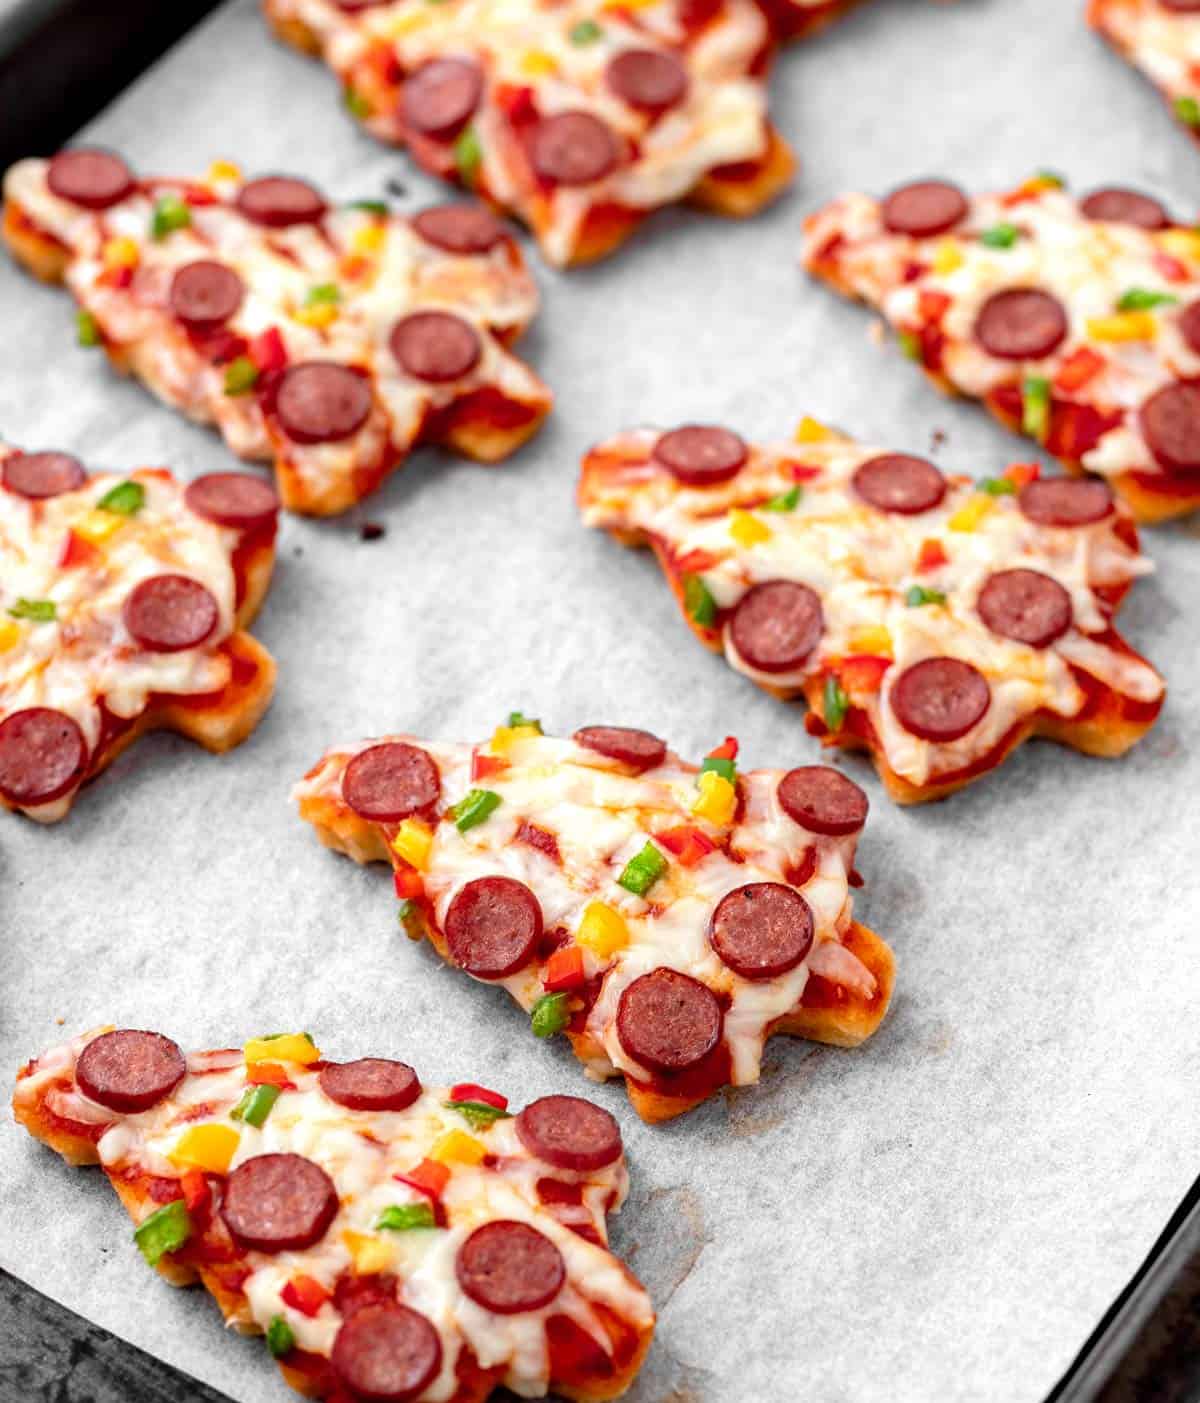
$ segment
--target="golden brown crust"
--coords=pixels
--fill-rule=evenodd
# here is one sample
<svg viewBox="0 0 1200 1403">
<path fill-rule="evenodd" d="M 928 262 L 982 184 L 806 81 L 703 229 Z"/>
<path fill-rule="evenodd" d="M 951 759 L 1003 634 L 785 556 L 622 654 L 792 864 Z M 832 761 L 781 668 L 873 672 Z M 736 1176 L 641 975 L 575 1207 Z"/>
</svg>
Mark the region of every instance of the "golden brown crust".
<svg viewBox="0 0 1200 1403">
<path fill-rule="evenodd" d="M 788 144 L 773 124 L 767 123 L 767 147 L 761 159 L 752 170 L 715 171 L 706 176 L 697 186 L 689 198 L 691 203 L 726 217 L 745 218 L 752 216 L 776 198 L 790 182 L 796 170 L 796 160 Z"/>
<path fill-rule="evenodd" d="M 0 231 L 0 236 L 15 259 L 40 281 L 57 285 L 63 282 L 69 258 L 69 251 L 59 242 L 39 229 L 28 219 L 14 202 L 10 201 L 4 205 Z"/>
</svg>

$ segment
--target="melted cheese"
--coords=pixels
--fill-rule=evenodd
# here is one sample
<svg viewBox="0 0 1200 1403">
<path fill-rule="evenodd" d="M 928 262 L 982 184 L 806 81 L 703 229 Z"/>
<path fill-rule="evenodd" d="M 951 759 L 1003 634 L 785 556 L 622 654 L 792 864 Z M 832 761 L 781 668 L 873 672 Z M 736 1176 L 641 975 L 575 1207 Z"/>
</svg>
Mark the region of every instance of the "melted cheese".
<svg viewBox="0 0 1200 1403">
<path fill-rule="evenodd" d="M 1076 715 L 1086 700 L 1068 664 L 1082 668 L 1121 693 L 1145 702 L 1159 698 L 1164 683 L 1149 665 L 1094 637 L 1108 628 L 1108 614 L 1095 590 L 1127 583 L 1151 571 L 1152 564 L 1116 536 L 1114 516 L 1085 529 L 1046 528 L 1027 520 L 1010 494 L 989 498 L 972 531 L 952 529 L 959 511 L 980 499 L 969 479 L 953 478 L 939 507 L 914 516 L 878 512 L 859 500 L 849 485 L 856 468 L 881 452 L 843 439 L 752 449 L 750 460 L 727 484 L 701 489 L 684 487 L 650 460 L 658 432 L 644 429 L 608 442 L 596 451 L 621 463 L 618 472 L 589 475 L 583 517 L 587 525 L 646 532 L 683 561 L 696 552 L 697 573 L 721 608 L 732 608 L 753 585 L 773 578 L 800 581 L 820 594 L 825 628 L 814 653 L 794 673 L 758 673 L 738 654 L 727 627 L 723 644 L 730 664 L 761 683 L 799 690 L 849 657 L 873 651 L 885 636 L 895 665 L 885 676 L 883 692 L 853 693 L 852 701 L 869 712 L 890 768 L 915 784 L 960 769 L 995 745 L 1015 723 L 1042 707 L 1064 718 Z M 890 678 L 932 654 L 970 661 L 989 679 L 993 701 L 983 719 L 959 741 L 942 745 L 919 739 L 901 728 L 888 701 Z M 1057 580 L 1070 594 L 1075 625 L 1057 644 L 1041 651 L 991 633 L 974 610 L 979 592 L 992 572 L 1019 567 L 1036 570 Z M 740 545 L 730 529 L 738 529 L 739 513 L 760 522 L 770 535 L 751 546 Z M 803 494 L 791 512 L 766 511 L 760 504 L 797 486 L 797 465 Z M 905 598 L 914 584 L 944 592 L 946 603 L 910 607 Z M 947 563 L 926 572 L 917 567 L 926 540 L 940 543 Z"/>
</svg>

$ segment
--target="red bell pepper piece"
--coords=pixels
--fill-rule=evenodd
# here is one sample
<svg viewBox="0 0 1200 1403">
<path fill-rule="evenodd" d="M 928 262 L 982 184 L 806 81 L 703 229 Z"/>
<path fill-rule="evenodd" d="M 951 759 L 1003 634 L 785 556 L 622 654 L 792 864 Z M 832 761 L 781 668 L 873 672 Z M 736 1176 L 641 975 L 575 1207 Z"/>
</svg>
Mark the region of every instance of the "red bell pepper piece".
<svg viewBox="0 0 1200 1403">
<path fill-rule="evenodd" d="M 285 1069 L 280 1065 L 267 1062 L 249 1064 L 246 1069 L 246 1080 L 249 1085 L 270 1085 L 285 1089 L 290 1089 L 295 1085 L 290 1080 Z"/>
<path fill-rule="evenodd" d="M 415 1189 L 435 1201 L 439 1199 L 450 1178 L 450 1171 L 448 1167 L 436 1161 L 424 1159 L 407 1173 L 395 1173 L 393 1178 Z"/>
<path fill-rule="evenodd" d="M 948 560 L 945 550 L 941 542 L 935 538 L 928 538 L 923 541 L 918 554 L 916 566 L 918 572 L 927 572 L 946 564 Z"/>
<path fill-rule="evenodd" d="M 739 741 L 734 737 L 727 736 L 722 744 L 711 750 L 706 758 L 736 760 L 739 749 Z"/>
<path fill-rule="evenodd" d="M 854 655 L 843 660 L 838 669 L 839 676 L 847 691 L 868 692 L 879 690 L 883 676 L 892 664 L 892 659 L 883 656 L 867 655 Z"/>
<path fill-rule="evenodd" d="M 1038 462 L 1012 463 L 1004 471 L 1002 475 L 1005 479 L 1012 481 L 1020 488 L 1040 477 L 1041 466 Z"/>
<path fill-rule="evenodd" d="M 423 884 L 419 873 L 407 865 L 394 871 L 394 889 L 398 900 L 410 900 L 418 898 L 423 895 Z"/>
<path fill-rule="evenodd" d="M 822 469 L 818 466 L 795 462 L 791 462 L 787 465 L 789 473 L 793 480 L 801 484 L 812 481 L 821 476 Z"/>
<path fill-rule="evenodd" d="M 950 308 L 952 301 L 949 295 L 941 291 L 933 289 L 923 289 L 918 295 L 918 309 L 922 317 L 928 322 L 935 323 L 939 321 Z"/>
<path fill-rule="evenodd" d="M 717 845 L 700 829 L 691 825 L 682 825 L 656 834 L 655 838 L 674 855 L 683 867 L 693 867 L 709 853 L 715 850 Z"/>
<path fill-rule="evenodd" d="M 481 1085 L 470 1083 L 461 1083 L 453 1086 L 450 1092 L 450 1101 L 475 1101 L 490 1105 L 502 1110 L 507 1109 L 508 1105 L 508 1098 Z"/>
<path fill-rule="evenodd" d="M 251 339 L 248 346 L 248 356 L 262 373 L 281 370 L 287 366 L 287 351 L 278 327 L 273 326 Z"/>
<path fill-rule="evenodd" d="M 508 763 L 505 758 L 487 755 L 476 752 L 472 758 L 471 779 L 477 780 L 486 778 L 507 768 Z"/>
<path fill-rule="evenodd" d="M 547 961 L 543 984 L 545 989 L 550 992 L 566 992 L 579 988 L 585 981 L 585 971 L 582 951 L 579 946 L 572 944 L 556 950 Z"/>
<path fill-rule="evenodd" d="M 182 1176 L 181 1185 L 184 1200 L 189 1213 L 195 1215 L 207 1209 L 211 1201 L 211 1194 L 205 1174 L 198 1169 L 189 1170 Z"/>
<path fill-rule="evenodd" d="M 1152 258 L 1156 267 L 1168 281 L 1177 282 L 1187 282 L 1190 276 L 1187 266 L 1182 261 L 1163 251 L 1156 251 Z"/>
<path fill-rule="evenodd" d="M 1055 387 L 1068 393 L 1079 389 L 1104 369 L 1107 363 L 1102 355 L 1088 347 L 1082 346 L 1073 351 L 1060 365 L 1054 377 Z"/>
<path fill-rule="evenodd" d="M 92 544 L 69 529 L 58 559 L 58 568 L 71 568 L 89 565 L 100 559 L 102 553 Z"/>
<path fill-rule="evenodd" d="M 323 1305 L 331 1299 L 332 1293 L 314 1278 L 301 1272 L 288 1280 L 280 1294 L 283 1302 L 307 1316 L 312 1317 L 317 1315 Z"/>
</svg>

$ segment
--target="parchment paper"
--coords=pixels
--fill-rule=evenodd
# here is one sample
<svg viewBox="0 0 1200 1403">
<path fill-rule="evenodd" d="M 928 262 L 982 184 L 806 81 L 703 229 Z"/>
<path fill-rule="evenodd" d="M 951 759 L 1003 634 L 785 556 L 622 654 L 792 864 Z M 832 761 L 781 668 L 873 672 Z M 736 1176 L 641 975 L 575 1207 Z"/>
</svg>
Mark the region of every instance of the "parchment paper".
<svg viewBox="0 0 1200 1403">
<path fill-rule="evenodd" d="M 1053 166 L 1081 189 L 1114 179 L 1154 190 L 1192 212 L 1200 159 L 1143 84 L 1085 30 L 1077 0 L 875 0 L 819 40 L 784 54 L 773 81 L 776 118 L 806 164 L 792 196 L 749 225 L 676 211 L 617 257 L 590 271 L 540 274 L 547 306 L 525 350 L 558 392 L 558 411 L 534 445 L 498 470 L 424 454 L 353 518 L 284 524 L 276 583 L 256 630 L 281 664 L 275 707 L 247 745 L 220 759 L 166 735 L 141 741 L 50 831 L 6 815 L 0 823 L 0 1066 L 8 1078 L 28 1055 L 101 1021 L 163 1029 L 186 1047 L 219 1046 L 282 1027 L 311 1028 L 329 1055 L 402 1054 L 429 1079 L 483 1079 L 516 1098 L 589 1089 L 567 1047 L 537 1044 L 504 993 L 468 981 L 398 935 L 389 876 L 328 854 L 293 813 L 289 787 L 329 742 L 395 729 L 480 739 L 514 706 L 563 734 L 597 719 L 650 727 L 695 758 L 730 731 L 741 736 L 744 764 L 788 766 L 818 757 L 798 710 L 773 701 L 693 643 L 651 561 L 580 527 L 572 499 L 579 455 L 592 440 L 639 421 L 725 420 L 750 437 L 784 436 L 805 411 L 888 447 L 924 452 L 939 428 L 945 467 L 987 473 L 1030 451 L 971 407 L 943 402 L 898 355 L 868 339 L 869 316 L 808 283 L 794 265 L 801 213 L 845 187 L 873 190 L 931 171 L 986 188 Z M 901 966 L 894 1010 L 874 1041 L 854 1054 L 776 1039 L 759 1088 L 725 1096 L 664 1129 L 643 1127 L 616 1084 L 595 1092 L 623 1124 L 636 1186 L 614 1240 L 653 1293 L 661 1324 L 635 1403 L 866 1403 L 870 1400 L 1038 1400 L 1047 1392 L 1147 1250 L 1197 1170 L 1197 995 L 1200 525 L 1147 532 L 1159 574 L 1137 588 L 1123 618 L 1127 634 L 1169 677 L 1169 707 L 1148 740 L 1117 764 L 1031 744 L 992 779 L 938 807 L 894 809 L 863 761 L 847 763 L 872 796 L 857 913 L 895 945 Z M 343 198 L 376 196 L 399 175 L 414 207 L 438 193 L 405 159 L 355 132 L 323 69 L 271 41 L 251 0 L 234 0 L 122 99 L 89 131 L 145 169 L 187 174 L 226 154 L 252 170 L 298 169 Z M 247 1403 L 290 1398 L 260 1342 L 222 1336 L 218 1313 L 200 1292 L 174 1292 L 139 1261 L 124 1213 L 97 1171 L 71 1171 L 9 1122 L 0 1125 L 0 1262 L 46 1292 Z M 74 345 L 70 301 L 0 265 L 0 434 L 24 446 L 64 446 L 105 467 L 164 461 L 189 476 L 229 465 L 223 448 Z M 359 541 L 365 517 L 387 526 L 384 540 Z"/>
</svg>

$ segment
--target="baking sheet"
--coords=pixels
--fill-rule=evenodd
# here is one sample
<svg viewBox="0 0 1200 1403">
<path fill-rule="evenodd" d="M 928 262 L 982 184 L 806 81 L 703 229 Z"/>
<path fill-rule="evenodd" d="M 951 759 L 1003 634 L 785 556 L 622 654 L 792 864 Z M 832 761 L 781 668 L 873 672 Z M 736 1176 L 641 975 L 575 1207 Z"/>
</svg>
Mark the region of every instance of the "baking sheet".
<svg viewBox="0 0 1200 1403">
<path fill-rule="evenodd" d="M 360 869 L 320 848 L 287 799 L 290 785 L 330 742 L 396 729 L 478 739 L 515 706 L 562 733 L 598 719 L 650 727 L 691 757 L 735 731 L 747 765 L 789 766 L 817 757 L 799 711 L 771 700 L 693 643 L 651 561 L 579 526 L 572 495 L 579 455 L 593 439 L 638 421 L 724 420 L 751 437 L 784 436 L 804 411 L 892 448 L 926 451 L 940 429 L 942 465 L 982 475 L 1029 450 L 968 406 L 945 403 L 898 356 L 868 339 L 869 316 L 806 282 L 794 265 L 801 213 L 845 187 L 875 190 L 929 171 L 988 187 L 1049 165 L 1083 188 L 1116 179 L 1154 190 L 1188 213 L 1200 164 L 1150 90 L 1086 32 L 1076 0 L 874 0 L 819 40 L 784 55 L 773 81 L 776 118 L 805 161 L 793 195 L 747 225 L 676 211 L 609 263 L 567 276 L 538 270 L 547 305 L 525 351 L 558 392 L 558 412 L 526 452 L 497 470 L 424 453 L 359 513 L 336 522 L 285 522 L 276 583 L 256 630 L 281 664 L 275 707 L 247 745 L 220 759 L 167 735 L 142 740 L 50 831 L 7 816 L 0 823 L 0 1068 L 101 1021 L 160 1028 L 189 1048 L 227 1044 L 268 1028 L 311 1027 L 329 1056 L 402 1055 L 428 1078 L 485 1080 L 517 1099 L 588 1088 L 567 1047 L 537 1044 L 504 993 L 468 981 L 398 935 L 388 873 Z M 941 806 L 897 811 L 861 760 L 845 762 L 872 795 L 857 912 L 898 950 L 898 997 L 880 1034 L 854 1054 L 776 1039 L 759 1088 L 728 1094 L 664 1129 L 642 1126 L 615 1084 L 594 1093 L 622 1119 L 636 1187 L 613 1238 L 655 1297 L 661 1325 L 634 1403 L 765 1403 L 769 1400 L 1038 1400 L 1048 1391 L 1154 1240 L 1197 1171 L 1198 813 L 1200 525 L 1148 532 L 1159 574 L 1136 589 L 1124 616 L 1126 633 L 1169 677 L 1170 702 L 1152 735 L 1122 763 L 1094 761 L 1045 744 L 1029 745 L 997 776 Z M 187 174 L 223 153 L 252 170 L 298 169 L 343 198 L 375 196 L 398 175 L 414 208 L 438 187 L 351 127 L 325 70 L 270 41 L 252 0 L 234 0 L 137 85 L 89 131 L 145 169 Z M 98 1172 L 69 1170 L 8 1121 L 0 1125 L 0 1263 L 85 1315 L 248 1403 L 290 1398 L 260 1342 L 227 1336 L 201 1292 L 173 1292 L 137 1258 L 124 1214 Z M 63 446 L 106 468 L 166 460 L 187 477 L 228 466 L 224 449 L 74 345 L 69 300 L 0 264 L 0 435 L 28 447 Z M 366 517 L 388 529 L 376 543 L 358 539 Z"/>
</svg>

